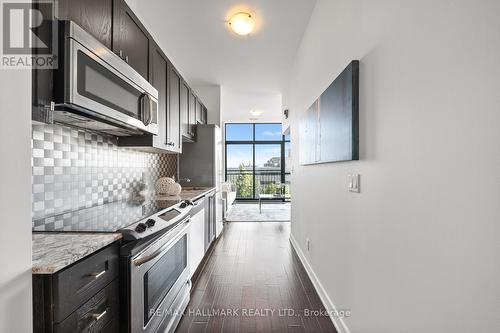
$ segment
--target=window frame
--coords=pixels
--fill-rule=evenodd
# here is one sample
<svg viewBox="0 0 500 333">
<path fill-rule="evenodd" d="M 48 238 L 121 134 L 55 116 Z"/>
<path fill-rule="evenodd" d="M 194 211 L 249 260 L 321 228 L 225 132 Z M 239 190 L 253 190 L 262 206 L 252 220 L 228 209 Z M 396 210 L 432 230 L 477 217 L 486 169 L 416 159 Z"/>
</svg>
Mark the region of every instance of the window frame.
<svg viewBox="0 0 500 333">
<path fill-rule="evenodd" d="M 281 152 L 280 179 L 281 184 L 285 184 L 286 175 L 291 173 L 285 173 L 285 143 L 291 140 L 285 140 L 285 135 L 281 134 L 281 140 L 256 140 L 256 125 L 283 125 L 280 123 L 270 122 L 260 123 L 238 122 L 224 123 L 224 178 L 226 182 L 228 178 L 227 157 L 227 151 L 228 145 L 236 145 L 241 144 L 252 145 L 252 168 L 253 194 L 252 198 L 237 198 L 238 201 L 254 201 L 259 199 L 256 196 L 256 185 L 255 162 L 255 146 L 264 144 L 275 145 L 279 144 Z M 253 140 L 227 140 L 227 125 L 252 125 L 253 131 Z M 284 197 L 280 202 L 286 199 Z"/>
</svg>

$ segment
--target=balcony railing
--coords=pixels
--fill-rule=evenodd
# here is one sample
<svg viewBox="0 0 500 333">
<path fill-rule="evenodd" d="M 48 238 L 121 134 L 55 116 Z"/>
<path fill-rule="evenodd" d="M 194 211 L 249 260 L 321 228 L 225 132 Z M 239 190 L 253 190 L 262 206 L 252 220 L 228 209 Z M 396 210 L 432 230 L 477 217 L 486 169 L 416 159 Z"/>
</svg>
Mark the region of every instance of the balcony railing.
<svg viewBox="0 0 500 333">
<path fill-rule="evenodd" d="M 259 194 L 267 194 L 282 193 L 283 191 L 282 186 L 281 171 L 263 171 L 255 170 L 255 196 L 254 198 L 253 181 L 253 174 L 251 170 L 246 171 L 234 170 L 227 170 L 227 181 L 231 182 L 237 193 L 237 199 L 257 199 Z M 289 184 L 285 183 L 284 194 L 289 194 Z"/>
</svg>

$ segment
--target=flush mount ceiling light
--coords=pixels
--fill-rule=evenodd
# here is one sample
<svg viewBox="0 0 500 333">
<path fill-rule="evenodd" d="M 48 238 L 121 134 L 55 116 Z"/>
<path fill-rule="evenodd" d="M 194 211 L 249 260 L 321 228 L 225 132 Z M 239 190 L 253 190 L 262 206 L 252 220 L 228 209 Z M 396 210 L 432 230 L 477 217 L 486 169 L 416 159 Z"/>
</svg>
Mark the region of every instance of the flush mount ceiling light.
<svg viewBox="0 0 500 333">
<path fill-rule="evenodd" d="M 253 117 L 260 117 L 258 116 L 262 115 L 263 111 L 259 110 L 251 110 L 250 113 Z"/>
<path fill-rule="evenodd" d="M 255 24 L 254 19 L 250 13 L 242 12 L 238 12 L 229 19 L 228 23 L 231 29 L 238 35 L 245 36 L 249 34 L 253 31 Z"/>
</svg>

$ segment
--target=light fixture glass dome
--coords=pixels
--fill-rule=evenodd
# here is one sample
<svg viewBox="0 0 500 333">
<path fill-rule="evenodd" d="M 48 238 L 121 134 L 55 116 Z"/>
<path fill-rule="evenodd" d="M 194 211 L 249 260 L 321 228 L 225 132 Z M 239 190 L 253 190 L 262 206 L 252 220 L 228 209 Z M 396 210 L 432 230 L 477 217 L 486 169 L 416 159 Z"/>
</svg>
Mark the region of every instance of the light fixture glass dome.
<svg viewBox="0 0 500 333">
<path fill-rule="evenodd" d="M 253 31 L 254 27 L 254 20 L 251 14 L 243 12 L 239 12 L 232 16 L 229 21 L 229 24 L 232 30 L 237 34 L 243 36 L 250 34 Z"/>
<path fill-rule="evenodd" d="M 250 110 L 250 114 L 255 117 L 258 117 L 263 114 L 263 111 L 262 110 L 252 109 L 254 110 Z"/>
</svg>

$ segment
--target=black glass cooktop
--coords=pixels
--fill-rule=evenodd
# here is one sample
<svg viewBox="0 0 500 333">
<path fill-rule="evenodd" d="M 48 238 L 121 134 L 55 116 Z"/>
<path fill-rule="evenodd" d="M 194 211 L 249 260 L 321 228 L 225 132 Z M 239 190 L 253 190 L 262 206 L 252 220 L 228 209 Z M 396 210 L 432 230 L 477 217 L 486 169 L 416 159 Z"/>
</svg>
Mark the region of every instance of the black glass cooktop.
<svg viewBox="0 0 500 333">
<path fill-rule="evenodd" d="M 142 202 L 121 201 L 113 202 L 102 205 L 77 210 L 47 217 L 33 221 L 33 231 L 48 232 L 115 232 L 132 224 L 180 202 L 180 200 L 150 200 Z"/>
</svg>

